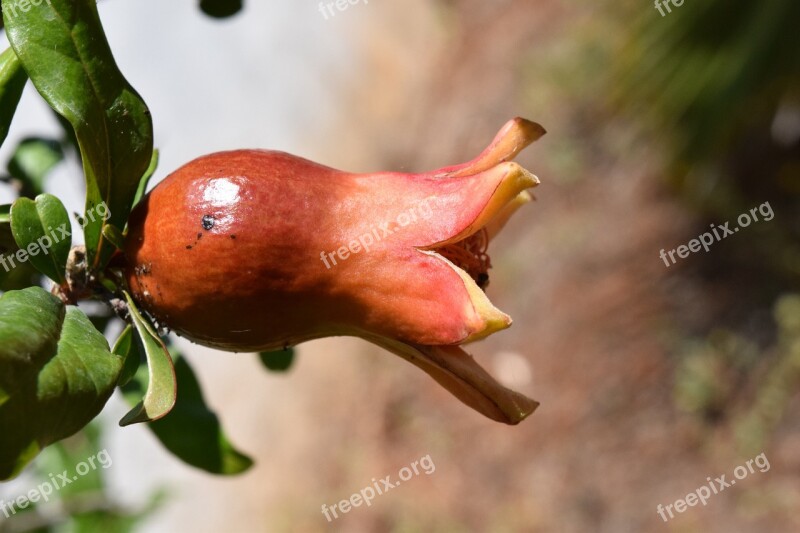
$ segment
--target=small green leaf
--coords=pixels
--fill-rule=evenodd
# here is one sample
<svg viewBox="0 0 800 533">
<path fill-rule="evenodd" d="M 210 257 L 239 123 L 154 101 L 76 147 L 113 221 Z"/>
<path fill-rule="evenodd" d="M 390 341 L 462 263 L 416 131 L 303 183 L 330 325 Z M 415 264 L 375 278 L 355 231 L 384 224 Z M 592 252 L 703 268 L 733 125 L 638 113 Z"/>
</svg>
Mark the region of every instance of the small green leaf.
<svg viewBox="0 0 800 533">
<path fill-rule="evenodd" d="M 132 321 L 142 345 L 141 349 L 146 355 L 148 365 L 148 386 L 143 398 L 132 410 L 123 417 L 119 424 L 125 426 L 136 423 L 151 422 L 167 415 L 176 403 L 177 388 L 174 365 L 166 347 L 149 322 L 141 315 L 129 294 L 125 291 L 125 296 Z"/>
<path fill-rule="evenodd" d="M 36 197 L 35 201 L 25 198 L 18 198 L 11 207 L 11 228 L 20 250 L 16 255 L 20 263 L 29 259 L 34 267 L 60 285 L 64 285 L 66 265 L 71 246 L 71 227 L 68 213 L 59 199 L 53 195 L 43 194 Z"/>
<path fill-rule="evenodd" d="M 129 383 L 131 379 L 135 376 L 141 364 L 142 360 L 138 347 L 138 343 L 134 341 L 135 333 L 131 325 L 127 325 L 116 341 L 114 346 L 112 352 L 124 358 L 124 363 L 122 371 L 119 378 L 118 385 L 122 387 Z"/>
<path fill-rule="evenodd" d="M 32 137 L 24 139 L 20 142 L 8 164 L 8 171 L 12 180 L 17 180 L 21 185 L 20 196 L 33 198 L 44 192 L 44 186 L 45 178 L 54 167 L 63 160 L 64 156 L 60 143 L 50 139 Z"/>
<path fill-rule="evenodd" d="M 261 352 L 259 355 L 260 360 L 265 367 L 271 371 L 282 372 L 287 371 L 293 364 L 295 356 L 294 348 L 289 348 L 286 350 L 271 352 Z"/>
<path fill-rule="evenodd" d="M 131 350 L 130 350 L 133 343 L 133 328 L 129 323 L 123 330 L 115 342 L 112 348 L 112 352 L 126 359 Z"/>
<path fill-rule="evenodd" d="M 106 224 L 103 228 L 102 232 L 105 239 L 110 243 L 118 250 L 122 250 L 124 247 L 124 236 L 121 230 L 115 226 L 110 224 Z"/>
<path fill-rule="evenodd" d="M 22 94 L 25 84 L 28 78 L 23 68 L 14 51 L 10 47 L 0 55 L 0 146 L 4 142 L 9 130 L 11 122 Z"/>
<path fill-rule="evenodd" d="M 0 224 L 10 224 L 10 214 L 11 204 L 0 205 Z"/>
<path fill-rule="evenodd" d="M 147 192 L 147 187 L 152 176 L 157 168 L 159 160 L 159 150 L 154 148 L 150 164 L 140 180 L 139 185 L 134 198 L 133 206 L 136 206 L 141 200 Z"/>
<path fill-rule="evenodd" d="M 3 13 L 8 39 L 37 90 L 53 109 L 68 120 L 74 129 L 79 143 L 86 181 L 87 192 L 85 210 L 88 215 L 104 202 L 110 212 L 109 219 L 87 217 L 87 224 L 84 229 L 88 260 L 93 269 L 101 270 L 114 251 L 110 246 L 103 247 L 102 226 L 107 222 L 121 228 L 125 226 L 141 177 L 151 161 L 153 139 L 150 112 L 142 99 L 119 71 L 107 42 L 97 10 L 96 0 L 48 0 L 27 11 L 19 10 L 14 16 L 7 10 Z"/>
<path fill-rule="evenodd" d="M 201 10 L 208 15 L 215 18 L 222 18 L 229 17 L 239 12 L 243 6 L 242 0 L 201 0 L 200 5 Z"/>
<path fill-rule="evenodd" d="M 122 359 L 110 352 L 106 340 L 92 325 L 84 313 L 75 306 L 65 306 L 59 299 L 37 286 L 18 291 L 10 291 L 0 296 L 0 387 L 8 398 L 0 407 L 0 480 L 13 477 L 46 446 L 71 435 L 83 427 L 99 413 L 113 391 L 122 367 Z"/>
<path fill-rule="evenodd" d="M 118 284 L 110 278 L 106 277 L 101 277 L 99 281 L 103 287 L 111 293 L 116 293 L 119 289 Z"/>
<path fill-rule="evenodd" d="M 173 410 L 165 417 L 148 425 L 149 427 L 169 451 L 188 464 L 214 474 L 227 475 L 239 474 L 250 468 L 254 461 L 235 449 L 226 437 L 216 414 L 209 409 L 204 400 L 199 382 L 187 361 L 178 353 L 174 351 L 175 369 L 180 389 L 180 394 Z M 141 395 L 141 383 L 147 379 L 141 369 L 139 374 L 123 391 L 131 404 Z"/>
</svg>

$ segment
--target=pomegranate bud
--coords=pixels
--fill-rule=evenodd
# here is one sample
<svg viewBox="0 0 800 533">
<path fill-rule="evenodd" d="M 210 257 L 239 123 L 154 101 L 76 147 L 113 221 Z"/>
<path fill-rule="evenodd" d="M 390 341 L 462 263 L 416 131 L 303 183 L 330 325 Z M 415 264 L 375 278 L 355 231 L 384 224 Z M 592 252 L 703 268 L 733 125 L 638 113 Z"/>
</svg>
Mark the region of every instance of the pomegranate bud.
<svg viewBox="0 0 800 533">
<path fill-rule="evenodd" d="M 339 171 L 280 151 L 239 150 L 206 155 L 182 166 L 154 188 L 133 211 L 126 240 L 127 280 L 133 296 L 160 324 L 197 343 L 228 351 L 261 351 L 279 349 L 316 338 L 339 335 L 359 336 L 382 346 L 422 368 L 466 404 L 496 420 L 517 424 L 538 404 L 497 384 L 458 345 L 481 339 L 511 325 L 511 319 L 494 306 L 484 292 L 489 280 L 489 242 L 515 210 L 531 198 L 527 190 L 539 184 L 538 178 L 510 160 L 545 132 L 541 126 L 521 118 L 508 122 L 486 150 L 469 163 L 418 174 L 387 172 L 362 174 Z"/>
</svg>

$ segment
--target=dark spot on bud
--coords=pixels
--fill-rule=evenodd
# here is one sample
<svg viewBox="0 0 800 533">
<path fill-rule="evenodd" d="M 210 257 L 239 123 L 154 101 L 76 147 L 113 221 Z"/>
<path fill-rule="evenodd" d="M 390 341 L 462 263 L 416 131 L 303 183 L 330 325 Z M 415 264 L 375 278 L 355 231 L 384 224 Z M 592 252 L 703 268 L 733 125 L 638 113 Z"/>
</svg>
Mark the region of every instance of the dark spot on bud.
<svg viewBox="0 0 800 533">
<path fill-rule="evenodd" d="M 188 250 L 192 249 L 192 246 L 190 245 L 186 245 L 186 249 Z"/>
<path fill-rule="evenodd" d="M 231 240 L 232 239 L 236 239 L 236 235 L 235 234 L 231 234 L 233 235 L 230 235 Z"/>
<path fill-rule="evenodd" d="M 197 233 L 197 240 L 200 240 L 202 237 L 202 233 Z"/>
<path fill-rule="evenodd" d="M 203 229 L 208 230 L 212 229 L 214 225 L 215 221 L 214 217 L 210 215 L 204 215 L 202 219 L 202 225 Z"/>
</svg>

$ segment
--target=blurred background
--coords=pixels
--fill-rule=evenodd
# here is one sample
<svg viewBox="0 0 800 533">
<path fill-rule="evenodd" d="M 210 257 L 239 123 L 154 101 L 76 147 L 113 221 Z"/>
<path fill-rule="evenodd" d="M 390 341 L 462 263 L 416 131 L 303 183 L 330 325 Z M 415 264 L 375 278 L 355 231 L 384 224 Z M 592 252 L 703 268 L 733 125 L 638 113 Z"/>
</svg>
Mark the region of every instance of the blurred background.
<svg viewBox="0 0 800 533">
<path fill-rule="evenodd" d="M 114 462 L 79 498 L 41 505 L 36 517 L 0 518 L 0 531 L 238 531 L 491 532 L 800 531 L 800 62 L 800 2 L 689 1 L 662 14 L 650 1 L 361 0 L 329 13 L 315 0 L 248 2 L 237 16 L 219 21 L 206 17 L 192 1 L 113 0 L 98 6 L 119 67 L 151 108 L 161 160 L 154 182 L 197 155 L 241 147 L 282 149 L 334 167 L 355 171 L 423 171 L 468 160 L 481 151 L 505 121 L 519 115 L 541 123 L 549 132 L 517 159 L 541 179 L 535 202 L 525 207 L 492 245 L 491 301 L 514 318 L 513 327 L 469 349 L 498 380 L 542 402 L 538 410 L 516 428 L 493 423 L 467 408 L 414 366 L 355 338 L 326 339 L 301 345 L 288 372 L 266 373 L 255 355 L 214 352 L 178 340 L 233 443 L 257 462 L 245 475 L 218 478 L 186 466 L 166 452 L 145 426 L 117 427 L 127 405 L 115 395 L 93 428 L 42 455 L 28 474 L 0 488 L 0 498 L 12 497 L 104 447 Z M 29 83 L 0 159 L 5 164 L 26 136 L 62 136 L 59 124 Z M 329 522 L 320 511 L 429 454 L 436 468 Z M 771 465 L 665 522 L 656 509 L 674 502 L 763 452 Z M 688 241 L 767 202 L 775 214 L 667 267 L 659 255 Z M 67 153 L 44 185 L 78 212 L 84 194 L 77 157 Z M 14 199 L 14 169 L 10 165 L 0 204 Z M 90 509 L 92 521 L 68 520 Z"/>
</svg>

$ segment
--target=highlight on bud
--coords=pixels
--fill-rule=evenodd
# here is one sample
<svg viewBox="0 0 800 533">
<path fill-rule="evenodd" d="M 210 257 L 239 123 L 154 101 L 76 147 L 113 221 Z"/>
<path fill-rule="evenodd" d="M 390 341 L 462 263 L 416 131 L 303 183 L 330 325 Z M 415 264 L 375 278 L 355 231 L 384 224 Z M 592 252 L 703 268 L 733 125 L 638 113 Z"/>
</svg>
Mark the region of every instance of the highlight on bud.
<svg viewBox="0 0 800 533">
<path fill-rule="evenodd" d="M 538 403 L 500 385 L 460 347 L 511 326 L 512 319 L 496 307 L 485 294 L 489 281 L 491 241 L 517 209 L 532 199 L 528 190 L 538 185 L 540 180 L 511 159 L 546 132 L 540 125 L 517 117 L 506 124 L 482 154 L 467 163 L 418 174 L 388 172 L 361 174 L 338 171 L 279 151 L 243 150 L 213 154 L 193 160 L 160 183 L 133 211 L 126 243 L 128 284 L 138 303 L 164 325 L 200 344 L 232 351 L 268 351 L 324 336 L 355 335 L 381 346 L 421 368 L 465 404 L 494 420 L 516 425 L 533 411 Z"/>
</svg>

